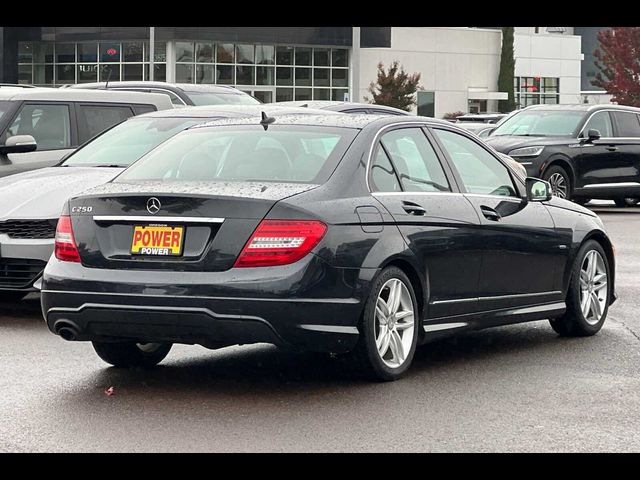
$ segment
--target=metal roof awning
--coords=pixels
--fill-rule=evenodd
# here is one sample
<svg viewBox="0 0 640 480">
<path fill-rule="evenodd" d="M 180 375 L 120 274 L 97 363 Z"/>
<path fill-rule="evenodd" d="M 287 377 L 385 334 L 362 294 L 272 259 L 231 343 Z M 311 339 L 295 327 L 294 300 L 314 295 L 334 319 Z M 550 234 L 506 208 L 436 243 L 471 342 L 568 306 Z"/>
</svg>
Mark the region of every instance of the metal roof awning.
<svg viewBox="0 0 640 480">
<path fill-rule="evenodd" d="M 508 100 L 508 93 L 504 92 L 492 92 L 487 89 L 473 88 L 468 88 L 468 100 Z"/>
</svg>

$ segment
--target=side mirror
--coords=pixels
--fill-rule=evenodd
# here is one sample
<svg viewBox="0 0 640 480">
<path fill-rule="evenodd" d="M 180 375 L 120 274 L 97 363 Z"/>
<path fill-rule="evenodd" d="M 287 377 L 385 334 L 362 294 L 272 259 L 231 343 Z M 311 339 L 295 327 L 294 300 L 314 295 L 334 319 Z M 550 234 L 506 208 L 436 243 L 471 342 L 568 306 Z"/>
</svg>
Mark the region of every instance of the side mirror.
<svg viewBox="0 0 640 480">
<path fill-rule="evenodd" d="M 547 182 L 543 180 L 529 177 L 525 182 L 526 186 L 527 198 L 529 201 L 536 202 L 548 201 L 552 199 L 552 192 L 551 185 Z"/>
<path fill-rule="evenodd" d="M 599 130 L 595 129 L 589 129 L 587 133 L 587 138 L 583 140 L 586 143 L 592 143 L 595 141 L 599 140 L 601 137 Z"/>
<path fill-rule="evenodd" d="M 0 145 L 0 153 L 4 154 L 17 153 L 25 153 L 34 151 L 37 149 L 37 145 L 36 141 L 33 136 L 29 135 L 18 135 L 7 138 L 5 145 Z"/>
</svg>

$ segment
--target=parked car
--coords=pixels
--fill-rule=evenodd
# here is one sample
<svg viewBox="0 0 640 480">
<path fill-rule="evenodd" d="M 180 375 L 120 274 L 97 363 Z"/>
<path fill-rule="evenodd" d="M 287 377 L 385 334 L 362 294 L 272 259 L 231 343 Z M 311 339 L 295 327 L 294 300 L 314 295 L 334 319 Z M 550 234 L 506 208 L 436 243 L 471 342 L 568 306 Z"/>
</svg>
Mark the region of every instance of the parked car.
<svg viewBox="0 0 640 480">
<path fill-rule="evenodd" d="M 119 82 L 110 82 L 90 83 L 71 85 L 67 88 L 80 89 L 102 89 L 160 93 L 168 95 L 174 107 L 216 105 L 249 105 L 262 103 L 250 95 L 231 86 L 219 85 L 175 83 L 142 81 L 121 81 Z"/>
<path fill-rule="evenodd" d="M 450 123 L 421 117 L 276 115 L 211 122 L 179 133 L 145 156 L 112 181 L 71 199 L 57 225 L 55 253 L 44 271 L 42 306 L 48 329 L 67 340 L 91 341 L 99 357 L 116 367 L 151 366 L 163 360 L 173 343 L 200 344 L 210 348 L 261 342 L 346 356 L 365 374 L 376 380 L 395 380 L 409 368 L 417 345 L 447 334 L 550 317 L 552 327 L 563 336 L 588 336 L 599 331 L 615 298 L 613 249 L 598 216 L 583 207 L 551 196 L 549 183 L 536 179 L 521 180 L 504 161 L 476 137 Z"/>
<path fill-rule="evenodd" d="M 474 133 L 482 138 L 487 137 L 492 128 L 495 127 L 498 122 L 506 116 L 506 114 L 496 113 L 489 113 L 485 114 L 469 114 L 458 117 L 454 121 L 458 126 Z"/>
<path fill-rule="evenodd" d="M 117 123 L 138 114 L 161 110 L 172 109 L 171 102 L 163 95 L 129 92 L 111 92 L 45 88 L 0 88 L 0 177 L 51 166 L 55 164 L 81 144 Z"/>
<path fill-rule="evenodd" d="M 340 112 L 351 114 L 364 114 L 387 115 L 410 115 L 410 113 L 403 110 L 387 106 L 363 103 L 336 101 L 325 101 L 317 100 L 315 101 L 296 101 L 278 102 L 277 105 L 285 105 L 303 107 Z"/>
<path fill-rule="evenodd" d="M 529 176 L 542 178 L 550 182 L 554 195 L 584 204 L 590 199 L 610 199 L 620 206 L 636 203 L 640 195 L 640 109 L 614 105 L 534 105 L 521 110 L 496 128 L 485 141 L 494 148 L 514 158 L 526 167 Z"/>
<path fill-rule="evenodd" d="M 160 111 L 132 118 L 108 130 L 79 148 L 57 166 L 10 176 L 0 180 L 0 301 L 17 301 L 30 292 L 38 290 L 42 272 L 54 249 L 55 226 L 68 198 L 88 189 L 113 179 L 132 163 L 167 139 L 188 127 L 211 120 L 255 115 L 266 108 L 261 105 L 230 106 L 193 107 Z M 281 113 L 318 114 L 322 111 L 286 107 L 270 106 L 266 111 Z"/>
</svg>

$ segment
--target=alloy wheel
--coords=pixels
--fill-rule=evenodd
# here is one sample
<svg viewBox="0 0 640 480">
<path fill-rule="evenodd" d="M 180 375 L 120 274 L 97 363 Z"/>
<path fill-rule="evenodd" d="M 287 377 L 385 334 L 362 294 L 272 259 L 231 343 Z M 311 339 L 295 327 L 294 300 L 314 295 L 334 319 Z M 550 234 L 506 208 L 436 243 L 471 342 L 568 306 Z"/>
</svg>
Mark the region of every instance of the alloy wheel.
<svg viewBox="0 0 640 480">
<path fill-rule="evenodd" d="M 561 173 L 556 172 L 551 175 L 548 180 L 551 186 L 552 194 L 560 198 L 567 198 L 567 193 L 568 187 L 566 179 Z"/>
<path fill-rule="evenodd" d="M 580 307 L 583 315 L 587 323 L 591 325 L 596 325 L 601 320 L 607 304 L 608 295 L 606 266 L 604 260 L 599 252 L 591 249 L 586 255 L 582 263 L 580 274 Z"/>
<path fill-rule="evenodd" d="M 412 298 L 407 287 L 401 280 L 395 278 L 386 282 L 381 289 L 376 303 L 375 314 L 375 334 L 377 351 L 384 364 L 391 368 L 399 368 L 404 364 L 412 346 L 415 323 Z"/>
</svg>

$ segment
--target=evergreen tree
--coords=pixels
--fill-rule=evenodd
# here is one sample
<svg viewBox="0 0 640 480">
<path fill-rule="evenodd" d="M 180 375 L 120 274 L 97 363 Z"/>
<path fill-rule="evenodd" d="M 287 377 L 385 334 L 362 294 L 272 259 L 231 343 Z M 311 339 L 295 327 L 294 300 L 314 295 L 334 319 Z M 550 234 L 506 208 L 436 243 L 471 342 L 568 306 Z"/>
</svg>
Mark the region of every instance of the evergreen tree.
<svg viewBox="0 0 640 480">
<path fill-rule="evenodd" d="M 514 27 L 502 27 L 502 46 L 500 64 L 500 68 L 498 80 L 498 91 L 508 93 L 508 100 L 499 100 L 498 105 L 499 112 L 504 113 L 508 113 L 512 111 L 516 108 L 515 102 L 514 87 L 515 64 L 514 55 Z"/>
</svg>

